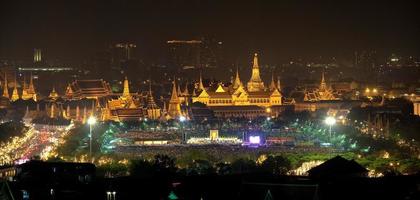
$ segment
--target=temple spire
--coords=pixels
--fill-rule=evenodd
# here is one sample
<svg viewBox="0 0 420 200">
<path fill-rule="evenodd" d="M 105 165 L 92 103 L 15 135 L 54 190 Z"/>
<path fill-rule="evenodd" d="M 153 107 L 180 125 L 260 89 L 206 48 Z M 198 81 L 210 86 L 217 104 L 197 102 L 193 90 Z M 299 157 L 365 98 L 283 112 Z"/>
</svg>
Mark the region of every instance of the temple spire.
<svg viewBox="0 0 420 200">
<path fill-rule="evenodd" d="M 154 119 L 158 119 L 160 117 L 161 111 L 160 109 L 155 102 L 155 101 L 152 95 L 151 85 L 151 81 L 149 81 L 149 92 L 147 102 L 147 114 L 149 118 Z"/>
<path fill-rule="evenodd" d="M 203 80 L 202 79 L 202 74 L 200 70 L 199 84 L 199 88 L 200 90 L 204 90 Z"/>
<path fill-rule="evenodd" d="M 9 95 L 8 88 L 7 75 L 5 72 L 4 79 L 5 81 L 3 87 L 3 97 L 10 98 Z"/>
<path fill-rule="evenodd" d="M 29 90 L 32 94 L 32 92 L 35 93 L 35 90 L 33 82 L 33 77 L 32 72 L 30 76 Z"/>
<path fill-rule="evenodd" d="M 243 85 L 240 79 L 239 72 L 239 70 L 237 66 L 236 72 L 236 76 L 233 84 L 233 88 L 236 89 Z"/>
<path fill-rule="evenodd" d="M 37 101 L 37 97 L 35 89 L 33 82 L 33 77 L 32 72 L 30 76 L 30 81 L 29 86 L 27 92 L 34 101 Z"/>
<path fill-rule="evenodd" d="M 26 84 L 26 76 L 24 75 L 23 83 L 22 92 L 22 99 L 27 100 L 31 99 L 32 97 L 32 95 L 30 95 Z"/>
<path fill-rule="evenodd" d="M 173 118 L 177 118 L 181 113 L 180 102 L 177 91 L 176 82 L 174 78 L 172 92 L 170 101 L 169 102 L 169 106 L 168 111 L 169 115 Z"/>
<path fill-rule="evenodd" d="M 177 91 L 178 95 L 182 94 L 180 87 L 180 84 L 178 84 L 177 87 Z"/>
<path fill-rule="evenodd" d="M 52 90 L 49 95 L 49 99 L 50 97 L 53 101 L 54 100 L 58 99 L 59 96 L 55 89 L 55 86 L 53 86 Z"/>
<path fill-rule="evenodd" d="M 122 97 L 127 99 L 130 98 L 129 83 L 128 78 L 127 80 L 127 76 L 126 76 L 124 81 L 123 84 L 123 88 L 124 86 L 123 91 Z"/>
<path fill-rule="evenodd" d="M 260 74 L 258 62 L 258 55 L 256 52 L 254 55 L 254 59 L 253 63 L 252 72 L 251 78 L 247 85 L 248 91 L 254 92 L 258 91 L 262 91 L 265 89 L 264 84 L 261 79 Z"/>
<path fill-rule="evenodd" d="M 173 84 L 173 86 L 171 96 L 171 101 L 174 100 L 178 101 L 179 100 L 178 97 L 177 89 L 176 85 L 176 81 L 174 79 Z"/>
<path fill-rule="evenodd" d="M 185 87 L 183 93 L 185 96 L 189 95 L 188 86 L 188 81 L 185 85 Z"/>
<path fill-rule="evenodd" d="M 272 91 L 276 89 L 276 86 L 274 78 L 274 72 L 272 72 L 272 74 L 270 86 L 270 90 Z"/>
<path fill-rule="evenodd" d="M 18 92 L 17 87 L 17 83 L 16 76 L 15 74 L 14 88 L 12 94 L 11 101 L 15 101 L 19 99 L 20 98 Z"/>
<path fill-rule="evenodd" d="M 258 59 L 258 55 L 256 52 L 254 55 L 253 64 L 253 68 L 259 68 Z"/>
<path fill-rule="evenodd" d="M 327 85 L 325 81 L 324 71 L 323 73 L 322 71 L 322 76 L 319 90 L 326 90 L 327 89 Z"/>
<path fill-rule="evenodd" d="M 280 92 L 281 91 L 281 87 L 280 76 L 278 76 L 277 79 L 277 88 Z"/>
</svg>

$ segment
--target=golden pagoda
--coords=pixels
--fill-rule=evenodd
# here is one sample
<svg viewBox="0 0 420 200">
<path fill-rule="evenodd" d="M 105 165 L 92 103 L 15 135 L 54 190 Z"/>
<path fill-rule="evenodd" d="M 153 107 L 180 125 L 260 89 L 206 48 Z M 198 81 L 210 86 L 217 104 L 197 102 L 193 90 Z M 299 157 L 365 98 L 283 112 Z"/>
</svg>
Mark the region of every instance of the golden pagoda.
<svg viewBox="0 0 420 200">
<path fill-rule="evenodd" d="M 252 70 L 252 74 L 250 80 L 247 84 L 247 88 L 249 92 L 255 92 L 264 91 L 265 89 L 263 81 L 261 80 L 259 68 L 258 61 L 258 56 L 256 52 L 254 55 L 254 57 Z"/>
<path fill-rule="evenodd" d="M 17 86 L 16 75 L 15 77 L 14 88 L 12 94 L 11 101 L 13 102 L 18 100 L 19 99 L 20 99 L 17 88 Z"/>
<path fill-rule="evenodd" d="M 200 70 L 199 84 L 198 90 L 199 89 L 200 90 L 204 90 L 205 89 L 203 84 L 201 71 Z"/>
<path fill-rule="evenodd" d="M 237 67 L 236 71 L 236 75 L 235 79 L 233 83 L 233 89 L 236 89 L 242 86 L 243 88 L 243 83 L 241 81 L 239 75 L 239 70 Z"/>
<path fill-rule="evenodd" d="M 241 82 L 238 69 L 237 68 L 235 80 L 234 80 L 232 85 L 228 87 L 223 86 L 220 82 L 216 88 L 205 88 L 195 96 L 191 97 L 193 102 L 200 102 L 207 105 L 211 108 L 222 107 L 228 107 L 243 106 L 240 108 L 247 109 L 254 109 L 255 106 L 260 107 L 266 108 L 268 107 L 282 105 L 282 96 L 279 90 L 276 86 L 273 78 L 270 90 L 265 90 L 264 84 L 261 79 L 259 73 L 259 68 L 258 63 L 257 54 L 255 54 L 254 61 L 252 68 L 252 73 L 251 78 L 246 88 Z M 235 108 L 229 108 L 233 114 L 233 111 L 239 115 L 243 114 L 241 109 Z M 244 106 L 252 106 L 246 108 Z"/>
<path fill-rule="evenodd" d="M 321 76 L 321 81 L 319 87 L 315 89 L 311 90 L 308 90 L 303 93 L 305 93 L 304 97 L 304 101 L 312 101 L 312 102 L 316 101 L 331 100 L 336 100 L 339 98 L 336 98 L 331 88 L 327 86 L 327 84 L 325 80 L 325 76 L 323 72 Z"/>
<path fill-rule="evenodd" d="M 269 87 L 270 91 L 274 91 L 277 87 L 274 80 L 274 73 L 272 73 L 271 82 Z"/>
<path fill-rule="evenodd" d="M 8 88 L 7 75 L 5 72 L 4 79 L 5 81 L 3 87 L 3 95 L 1 96 L 8 98 L 8 99 L 10 98 Z"/>
<path fill-rule="evenodd" d="M 119 97 L 123 100 L 130 100 L 132 98 L 130 94 L 129 86 L 129 82 L 126 76 L 125 79 L 123 83 L 123 93 L 121 97 Z"/>
<path fill-rule="evenodd" d="M 175 80 L 174 78 L 172 92 L 170 101 L 169 102 L 168 114 L 173 118 L 176 118 L 181 115 L 180 100 L 178 96 L 176 84 Z"/>
<path fill-rule="evenodd" d="M 55 88 L 54 86 L 51 92 L 50 91 L 49 97 L 50 99 L 55 100 L 59 98 L 59 96 L 55 89 Z"/>
<path fill-rule="evenodd" d="M 33 78 L 32 73 L 30 77 L 30 82 L 27 93 L 29 94 L 27 95 L 31 95 L 33 100 L 36 101 L 37 101 L 37 96 L 33 82 Z"/>
<path fill-rule="evenodd" d="M 152 93 L 151 86 L 151 82 L 149 82 L 149 90 L 147 100 L 147 108 L 146 106 L 147 111 L 147 115 L 150 119 L 154 119 L 155 120 L 160 118 L 161 116 L 161 111 L 160 109 L 155 102 Z"/>
<path fill-rule="evenodd" d="M 73 97 L 73 91 L 71 87 L 71 83 L 70 85 L 69 83 L 66 89 L 65 96 L 70 99 L 71 98 Z"/>
<path fill-rule="evenodd" d="M 23 100 L 27 100 L 32 99 L 32 95 L 30 93 L 29 95 L 29 90 L 26 84 L 26 76 L 24 76 L 22 91 L 22 98 Z"/>
</svg>

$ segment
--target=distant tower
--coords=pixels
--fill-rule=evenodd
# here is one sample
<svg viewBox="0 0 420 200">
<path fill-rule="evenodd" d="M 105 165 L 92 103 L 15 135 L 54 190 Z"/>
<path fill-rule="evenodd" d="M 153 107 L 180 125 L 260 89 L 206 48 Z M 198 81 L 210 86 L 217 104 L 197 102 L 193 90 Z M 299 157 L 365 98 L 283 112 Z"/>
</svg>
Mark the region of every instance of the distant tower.
<svg viewBox="0 0 420 200">
<path fill-rule="evenodd" d="M 265 90 L 264 84 L 261 79 L 260 74 L 258 62 L 258 56 L 256 52 L 254 55 L 254 56 L 251 79 L 250 80 L 247 84 L 248 91 L 252 92 L 263 91 Z"/>
<path fill-rule="evenodd" d="M 278 76 L 277 79 L 277 88 L 280 92 L 281 91 L 281 87 L 280 76 Z"/>
<path fill-rule="evenodd" d="M 178 96 L 176 84 L 175 80 L 174 79 L 173 86 L 170 102 L 169 100 L 169 105 L 168 112 L 171 117 L 174 118 L 179 117 L 177 116 L 181 115 L 180 101 Z"/>
<path fill-rule="evenodd" d="M 42 62 L 42 53 L 41 49 L 34 49 L 34 63 Z"/>
<path fill-rule="evenodd" d="M 129 43 L 119 43 L 115 45 L 116 50 L 117 49 L 118 49 L 122 50 L 116 55 L 116 60 L 123 61 L 127 61 L 132 59 L 132 52 L 137 46 L 135 44 Z"/>
</svg>

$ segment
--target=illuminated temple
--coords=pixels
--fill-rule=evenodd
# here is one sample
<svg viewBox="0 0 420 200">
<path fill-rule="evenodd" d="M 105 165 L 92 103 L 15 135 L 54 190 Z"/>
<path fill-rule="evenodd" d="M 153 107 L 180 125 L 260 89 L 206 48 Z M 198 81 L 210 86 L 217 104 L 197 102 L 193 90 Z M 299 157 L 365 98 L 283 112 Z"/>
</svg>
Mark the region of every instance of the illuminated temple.
<svg viewBox="0 0 420 200">
<path fill-rule="evenodd" d="M 211 109 L 214 111 L 216 116 L 227 117 L 245 117 L 250 118 L 263 115 L 269 115 L 272 106 L 273 107 L 282 105 L 282 97 L 279 80 L 277 86 L 273 77 L 269 87 L 265 87 L 264 83 L 260 76 L 260 70 L 258 62 L 258 54 L 254 55 L 251 78 L 250 78 L 245 87 L 241 80 L 237 69 L 236 76 L 234 82 L 229 86 L 225 86 L 220 82 L 216 88 L 207 87 L 206 89 L 203 85 L 201 76 L 200 74 L 199 90 L 196 96 L 192 96 L 192 102 L 200 102 L 207 105 Z"/>
</svg>

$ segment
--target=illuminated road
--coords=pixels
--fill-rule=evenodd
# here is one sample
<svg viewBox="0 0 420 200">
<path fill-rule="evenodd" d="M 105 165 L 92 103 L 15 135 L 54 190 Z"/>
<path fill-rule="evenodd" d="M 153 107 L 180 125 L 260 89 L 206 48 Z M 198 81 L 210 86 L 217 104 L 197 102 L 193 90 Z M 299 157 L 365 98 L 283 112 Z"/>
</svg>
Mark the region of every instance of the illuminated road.
<svg viewBox="0 0 420 200">
<path fill-rule="evenodd" d="M 59 143 L 60 139 L 64 137 L 74 125 L 72 124 L 64 128 L 53 128 L 47 127 L 37 128 L 31 124 L 25 124 L 29 127 L 28 131 L 19 137 L 14 137 L 10 139 L 7 143 L 0 143 L 0 164 L 10 163 L 17 162 L 23 162 L 35 156 L 39 156 L 43 160 L 55 155 L 55 151 Z"/>
</svg>

